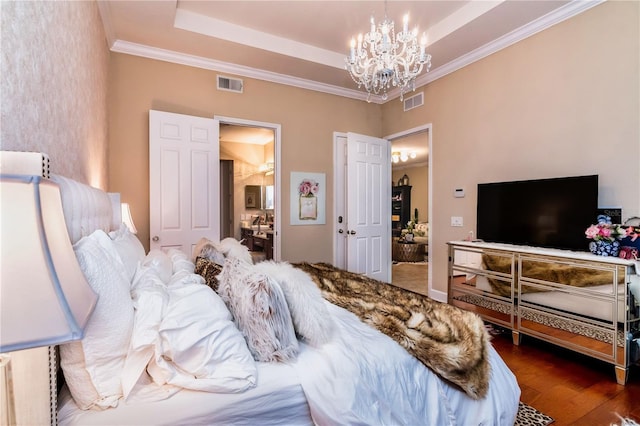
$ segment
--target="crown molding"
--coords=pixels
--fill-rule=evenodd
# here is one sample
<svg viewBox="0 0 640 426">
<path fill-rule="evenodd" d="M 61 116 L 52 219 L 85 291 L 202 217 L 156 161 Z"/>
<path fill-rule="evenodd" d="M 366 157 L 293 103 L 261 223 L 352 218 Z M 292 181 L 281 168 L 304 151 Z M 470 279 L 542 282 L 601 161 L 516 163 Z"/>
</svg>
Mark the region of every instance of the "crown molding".
<svg viewBox="0 0 640 426">
<path fill-rule="evenodd" d="M 426 167 L 430 166 L 428 161 L 423 161 L 421 162 L 417 162 L 413 163 L 409 162 L 405 163 L 392 163 L 392 171 L 398 171 L 410 169 L 420 167 Z"/>
<path fill-rule="evenodd" d="M 341 87 L 263 70 L 197 56 L 185 54 L 173 51 L 125 41 L 117 40 L 110 49 L 114 52 L 129 54 L 142 57 L 215 71 L 287 85 L 360 100 L 367 100 L 367 93 L 353 89 L 348 89 Z"/>
<path fill-rule="evenodd" d="M 99 12 L 102 22 L 106 40 L 109 47 L 111 49 L 115 41 L 116 41 L 115 32 L 113 28 L 113 22 L 111 17 L 110 8 L 107 1 L 103 0 L 97 0 L 97 4 Z"/>
<path fill-rule="evenodd" d="M 320 92 L 378 104 L 383 104 L 400 96 L 400 89 L 394 89 L 388 93 L 388 100 L 382 100 L 381 96 L 369 95 L 361 90 L 351 89 L 286 75 L 230 63 L 129 42 L 121 40 L 113 40 L 113 33 L 108 11 L 102 0 L 97 2 L 100 10 L 107 39 L 113 52 L 122 53 L 194 67 L 226 73 Z M 589 9 L 602 3 L 607 0 L 574 0 L 560 8 L 521 27 L 471 52 L 418 77 L 416 81 L 416 89 L 447 75 L 548 28 L 575 16 Z"/>
</svg>

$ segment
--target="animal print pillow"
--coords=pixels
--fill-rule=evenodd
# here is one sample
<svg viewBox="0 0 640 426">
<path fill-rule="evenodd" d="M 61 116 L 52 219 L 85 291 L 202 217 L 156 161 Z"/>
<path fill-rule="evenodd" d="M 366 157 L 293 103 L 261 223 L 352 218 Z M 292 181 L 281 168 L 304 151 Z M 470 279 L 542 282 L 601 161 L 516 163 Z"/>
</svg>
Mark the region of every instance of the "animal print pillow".
<svg viewBox="0 0 640 426">
<path fill-rule="evenodd" d="M 222 271 L 223 267 L 214 261 L 203 257 L 197 257 L 195 265 L 195 273 L 198 274 L 204 278 L 206 284 L 215 291 L 218 292 L 219 280 L 219 275 Z"/>
</svg>

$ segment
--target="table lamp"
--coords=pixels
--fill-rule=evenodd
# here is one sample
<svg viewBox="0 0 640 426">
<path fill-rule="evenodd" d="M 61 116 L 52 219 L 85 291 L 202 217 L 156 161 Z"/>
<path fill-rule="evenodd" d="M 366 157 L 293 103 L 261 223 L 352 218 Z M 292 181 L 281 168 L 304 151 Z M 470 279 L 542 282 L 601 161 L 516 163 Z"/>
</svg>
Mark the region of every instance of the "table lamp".
<svg viewBox="0 0 640 426">
<path fill-rule="evenodd" d="M 137 234 L 137 230 L 134 224 L 131 213 L 129 204 L 127 203 L 121 203 L 121 214 L 123 223 L 125 224 L 131 233 L 136 234 Z"/>
<path fill-rule="evenodd" d="M 58 344 L 81 339 L 86 325 L 95 306 L 97 297 L 87 282 L 75 256 L 66 228 L 59 189 L 56 184 L 39 176 L 1 174 L 0 179 L 0 363 L 3 380 L 0 384 L 2 395 L 2 424 L 15 424 L 15 416 L 11 375 L 10 352 L 14 351 Z"/>
</svg>

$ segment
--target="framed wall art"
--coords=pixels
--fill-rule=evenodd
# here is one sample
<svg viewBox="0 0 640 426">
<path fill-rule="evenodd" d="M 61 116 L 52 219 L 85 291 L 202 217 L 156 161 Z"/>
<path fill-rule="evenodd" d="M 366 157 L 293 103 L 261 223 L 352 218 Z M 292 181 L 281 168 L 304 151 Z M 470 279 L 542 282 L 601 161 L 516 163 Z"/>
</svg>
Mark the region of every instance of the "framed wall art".
<svg viewBox="0 0 640 426">
<path fill-rule="evenodd" d="M 314 225 L 326 223 L 325 214 L 326 188 L 325 173 L 291 172 L 291 186 L 290 190 L 291 198 L 291 215 L 290 219 L 291 225 Z"/>
</svg>

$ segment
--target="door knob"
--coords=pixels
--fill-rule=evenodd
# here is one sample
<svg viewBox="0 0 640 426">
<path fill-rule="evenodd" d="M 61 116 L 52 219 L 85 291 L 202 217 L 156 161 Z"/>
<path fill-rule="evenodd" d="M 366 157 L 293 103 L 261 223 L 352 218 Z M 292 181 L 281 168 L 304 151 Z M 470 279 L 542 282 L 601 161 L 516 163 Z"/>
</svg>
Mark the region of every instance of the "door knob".
<svg viewBox="0 0 640 426">
<path fill-rule="evenodd" d="M 356 233 L 356 231 L 354 230 L 352 230 L 348 232 L 350 235 L 355 235 Z"/>
<path fill-rule="evenodd" d="M 158 236 L 154 236 L 152 239 L 152 241 L 156 242 L 159 241 L 159 237 Z"/>
<path fill-rule="evenodd" d="M 344 231 L 343 229 L 339 229 L 338 232 L 339 233 L 341 234 L 345 232 Z"/>
</svg>

